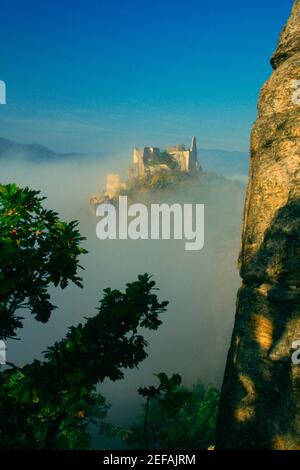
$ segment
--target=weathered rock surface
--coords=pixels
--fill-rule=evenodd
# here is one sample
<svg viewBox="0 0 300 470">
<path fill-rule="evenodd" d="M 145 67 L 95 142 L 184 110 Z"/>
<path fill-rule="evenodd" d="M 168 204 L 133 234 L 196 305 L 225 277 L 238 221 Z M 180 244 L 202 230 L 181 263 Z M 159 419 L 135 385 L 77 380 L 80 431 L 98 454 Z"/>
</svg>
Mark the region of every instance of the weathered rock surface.
<svg viewBox="0 0 300 470">
<path fill-rule="evenodd" d="M 292 362 L 293 342 L 300 339 L 300 92 L 300 0 L 296 0 L 289 20 L 280 36 L 278 47 L 271 60 L 274 72 L 261 91 L 258 108 L 258 118 L 252 130 L 250 172 L 245 209 L 240 258 L 240 271 L 243 282 L 238 294 L 236 320 L 223 383 L 217 431 L 217 448 L 237 449 L 241 448 L 300 449 L 300 366 Z"/>
</svg>

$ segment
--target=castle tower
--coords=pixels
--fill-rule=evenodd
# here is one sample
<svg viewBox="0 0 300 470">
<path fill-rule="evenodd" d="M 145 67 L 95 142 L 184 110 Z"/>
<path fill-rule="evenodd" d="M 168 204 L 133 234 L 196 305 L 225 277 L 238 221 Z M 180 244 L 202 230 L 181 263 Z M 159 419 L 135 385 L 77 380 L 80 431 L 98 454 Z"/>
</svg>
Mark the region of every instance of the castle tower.
<svg viewBox="0 0 300 470">
<path fill-rule="evenodd" d="M 197 153 L 196 138 L 195 135 L 192 139 L 192 143 L 190 148 L 189 151 L 189 171 L 196 171 L 199 167 L 198 168 Z"/>
<path fill-rule="evenodd" d="M 136 176 L 140 176 L 144 174 L 145 170 L 144 163 L 144 150 L 138 149 L 139 148 L 134 148 L 133 155 L 133 163 L 134 173 Z"/>
<path fill-rule="evenodd" d="M 106 190 L 105 194 L 108 198 L 113 199 L 119 192 L 122 186 L 121 184 L 120 175 L 118 174 L 108 174 L 106 177 Z"/>
<path fill-rule="evenodd" d="M 196 139 L 196 138 L 194 135 L 192 139 L 192 144 L 190 150 L 192 151 L 190 152 L 195 152 L 197 154 Z"/>
</svg>

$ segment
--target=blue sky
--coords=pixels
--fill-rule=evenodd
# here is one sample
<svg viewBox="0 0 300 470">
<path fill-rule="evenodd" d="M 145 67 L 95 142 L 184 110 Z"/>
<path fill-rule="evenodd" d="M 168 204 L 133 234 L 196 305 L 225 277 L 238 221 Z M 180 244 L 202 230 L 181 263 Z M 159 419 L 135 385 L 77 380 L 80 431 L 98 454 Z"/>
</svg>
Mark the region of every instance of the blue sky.
<svg viewBox="0 0 300 470">
<path fill-rule="evenodd" d="M 1 0 L 0 57 L 0 79 L 5 80 L 7 87 L 7 104 L 0 107 L 0 136 L 23 142 L 41 143 L 57 151 L 102 151 L 107 152 L 130 151 L 133 145 L 167 145 L 171 143 L 188 142 L 193 134 L 197 136 L 199 145 L 208 148 L 247 150 L 251 125 L 256 115 L 256 106 L 259 89 L 271 72 L 269 59 L 275 47 L 280 32 L 291 10 L 292 0 L 253 0 L 249 2 L 238 0 L 88 0 L 68 1 L 64 0 Z"/>
</svg>

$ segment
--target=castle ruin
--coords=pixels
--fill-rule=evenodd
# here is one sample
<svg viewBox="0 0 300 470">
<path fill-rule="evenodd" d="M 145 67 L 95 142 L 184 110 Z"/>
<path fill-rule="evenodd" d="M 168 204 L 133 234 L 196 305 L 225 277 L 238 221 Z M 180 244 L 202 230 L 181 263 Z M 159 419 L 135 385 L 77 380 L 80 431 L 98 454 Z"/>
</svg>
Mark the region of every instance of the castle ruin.
<svg viewBox="0 0 300 470">
<path fill-rule="evenodd" d="M 187 150 L 184 145 L 180 145 L 173 147 L 169 147 L 162 153 L 158 147 L 144 147 L 143 149 L 133 148 L 132 164 L 129 168 L 128 181 L 161 172 L 171 172 L 175 170 L 185 173 L 189 173 L 194 174 L 198 173 L 201 169 L 197 159 L 197 153 L 196 138 L 193 136 L 191 145 Z M 121 191 L 126 189 L 126 184 L 122 182 L 119 174 L 106 174 L 106 187 L 103 193 L 92 194 L 90 200 L 92 208 L 104 200 L 110 199 L 114 199 Z"/>
<path fill-rule="evenodd" d="M 136 176 L 142 176 L 149 172 L 151 173 L 161 169 L 169 169 L 167 163 L 164 163 L 164 153 L 161 157 L 160 149 L 156 147 L 145 147 L 142 149 L 134 148 L 133 155 L 133 174 Z M 165 153 L 173 159 L 178 165 L 179 169 L 183 172 L 195 172 L 199 170 L 199 167 L 197 157 L 196 137 L 193 137 L 191 147 L 186 150 L 184 146 L 168 147 Z M 160 164 L 154 164 L 155 161 L 160 158 Z"/>
</svg>

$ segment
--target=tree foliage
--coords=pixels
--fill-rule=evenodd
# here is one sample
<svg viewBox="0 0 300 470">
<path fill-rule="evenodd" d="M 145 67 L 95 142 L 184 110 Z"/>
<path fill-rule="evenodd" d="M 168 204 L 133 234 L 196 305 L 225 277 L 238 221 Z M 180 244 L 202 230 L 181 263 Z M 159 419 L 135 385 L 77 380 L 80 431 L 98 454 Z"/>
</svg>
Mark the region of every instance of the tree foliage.
<svg viewBox="0 0 300 470">
<path fill-rule="evenodd" d="M 52 312 L 56 307 L 51 303 L 48 288 L 50 284 L 64 288 L 71 282 L 81 287 L 81 279 L 77 274 L 79 266 L 79 257 L 86 251 L 80 246 L 83 240 L 77 228 L 78 223 L 74 221 L 68 223 L 60 220 L 57 213 L 42 206 L 42 202 L 45 198 L 39 196 L 39 192 L 27 188 L 22 189 L 13 184 L 0 186 L 0 338 L 15 337 L 17 329 L 22 327 L 23 318 L 17 313 L 21 309 L 28 309 L 39 322 L 47 322 Z"/>
<path fill-rule="evenodd" d="M 152 165 L 154 166 L 163 164 L 173 170 L 177 169 L 179 165 L 178 164 L 177 160 L 170 154 L 165 150 L 164 150 L 146 161 L 146 165 Z"/>
<path fill-rule="evenodd" d="M 147 357 L 146 348 L 148 343 L 139 330 L 156 330 L 162 322 L 159 317 L 166 309 L 168 302 L 159 302 L 155 290 L 155 283 L 148 274 L 138 276 L 137 281 L 127 284 L 125 291 L 106 289 L 98 308 L 98 313 L 83 324 L 70 327 L 65 338 L 48 348 L 42 361 L 36 360 L 22 367 L 10 365 L 11 369 L 0 370 L 0 449 L 77 449 L 89 447 L 88 426 L 90 422 L 97 422 L 105 417 L 107 406 L 104 399 L 96 390 L 96 385 L 107 378 L 114 380 L 122 379 L 126 368 L 134 368 Z M 43 209 L 38 192 L 10 185 L 0 187 L 0 226 L 2 230 L 0 241 L 1 246 L 0 263 L 1 284 L 0 313 L 1 337 L 14 336 L 17 328 L 22 326 L 22 318 L 16 315 L 18 308 L 29 308 L 38 321 L 47 322 L 53 308 L 46 288 L 51 284 L 65 288 L 70 280 L 81 287 L 80 279 L 77 275 L 79 255 L 85 252 L 80 245 L 83 239 L 76 228 L 77 222 L 67 223 L 60 221 L 56 213 Z"/>
<path fill-rule="evenodd" d="M 206 388 L 199 383 L 190 390 L 180 385 L 181 379 L 178 374 L 173 375 L 169 380 L 165 373 L 157 374 L 160 383 L 158 387 L 152 386 L 139 389 L 139 393 L 146 398 L 146 404 L 143 404 L 135 422 L 129 429 L 115 430 L 115 434 L 121 435 L 128 446 L 134 449 L 144 449 L 148 447 L 152 449 L 172 449 L 176 450 L 197 449 L 207 449 L 215 443 L 215 436 L 216 419 L 219 397 L 219 392 L 212 387 Z M 147 414 L 147 431 L 145 427 L 145 418 Z"/>
<path fill-rule="evenodd" d="M 0 448 L 81 448 L 88 445 L 88 424 L 98 418 L 103 419 L 106 409 L 104 398 L 96 394 L 96 384 L 108 378 L 114 381 L 124 378 L 124 369 L 135 367 L 147 357 L 146 349 L 147 341 L 139 332 L 140 328 L 155 330 L 161 323 L 158 315 L 165 311 L 167 302 L 158 302 L 157 297 L 152 291 L 155 284 L 147 274 L 139 276 L 137 281 L 127 284 L 125 294 L 117 290 L 106 289 L 95 317 L 88 319 L 86 323 L 70 328 L 68 333 L 62 341 L 56 343 L 46 351 L 44 361 L 35 360 L 32 364 L 4 371 L 0 375 Z"/>
</svg>

